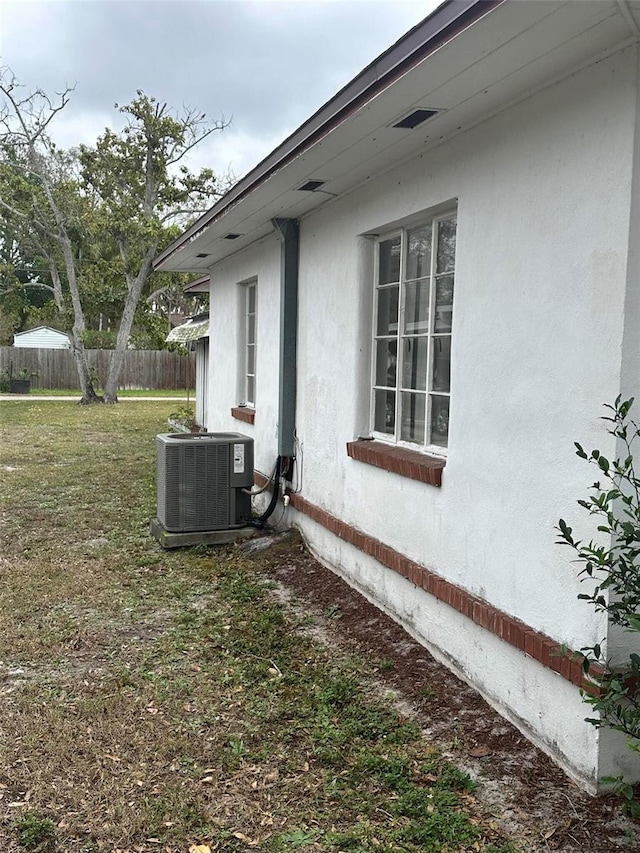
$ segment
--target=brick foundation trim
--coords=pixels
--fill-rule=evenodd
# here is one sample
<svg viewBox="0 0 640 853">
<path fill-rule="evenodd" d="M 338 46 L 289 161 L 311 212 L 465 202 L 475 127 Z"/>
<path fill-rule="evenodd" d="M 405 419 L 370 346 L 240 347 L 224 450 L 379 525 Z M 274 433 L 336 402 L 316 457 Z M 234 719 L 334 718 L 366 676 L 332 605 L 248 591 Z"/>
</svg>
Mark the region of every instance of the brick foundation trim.
<svg viewBox="0 0 640 853">
<path fill-rule="evenodd" d="M 585 675 L 582 665 L 583 658 L 520 620 L 500 610 L 489 603 L 441 577 L 380 541 L 348 524 L 307 500 L 302 495 L 290 493 L 290 505 L 341 539 L 347 542 L 405 578 L 486 630 L 577 686 L 595 694 L 597 688 L 592 680 Z M 604 673 L 602 668 L 592 664 L 590 672 L 596 678 Z M 258 485 L 264 486 L 268 480 L 256 472 L 254 479 Z"/>
<path fill-rule="evenodd" d="M 253 424 L 255 420 L 255 409 L 247 407 L 233 407 L 231 410 L 231 414 L 233 418 L 243 421 L 247 423 Z"/>
<path fill-rule="evenodd" d="M 446 464 L 446 460 L 415 451 L 407 448 L 389 445 L 375 440 L 362 439 L 357 441 L 347 443 L 347 453 L 349 457 L 355 460 L 378 467 L 433 486 L 440 487 L 442 482 L 442 472 Z"/>
</svg>

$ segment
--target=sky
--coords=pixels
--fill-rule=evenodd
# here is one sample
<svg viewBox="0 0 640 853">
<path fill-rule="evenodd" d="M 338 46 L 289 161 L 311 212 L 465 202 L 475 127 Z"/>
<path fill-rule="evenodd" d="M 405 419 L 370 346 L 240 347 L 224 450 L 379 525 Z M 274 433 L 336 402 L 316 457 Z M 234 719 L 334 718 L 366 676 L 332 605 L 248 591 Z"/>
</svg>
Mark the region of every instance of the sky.
<svg viewBox="0 0 640 853">
<path fill-rule="evenodd" d="M 75 85 L 69 105 L 57 116 L 52 136 L 64 148 L 93 143 L 107 125 L 118 130 L 122 120 L 112 106 L 130 102 L 139 88 L 178 110 L 185 105 L 206 113 L 209 118 L 231 120 L 228 128 L 211 136 L 196 149 L 189 164 L 193 169 L 206 165 L 223 174 L 229 170 L 239 179 L 370 62 L 440 4 L 436 0 L 228 0 L 0 0 L 0 61 L 25 87 L 40 87 L 50 94 Z"/>
</svg>

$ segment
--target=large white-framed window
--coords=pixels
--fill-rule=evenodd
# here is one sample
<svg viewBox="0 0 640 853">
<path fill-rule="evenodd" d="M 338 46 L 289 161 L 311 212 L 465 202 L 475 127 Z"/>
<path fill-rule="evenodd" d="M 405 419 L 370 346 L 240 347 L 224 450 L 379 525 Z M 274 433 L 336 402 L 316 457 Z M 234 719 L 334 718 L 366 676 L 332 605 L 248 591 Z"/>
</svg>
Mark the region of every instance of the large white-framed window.
<svg viewBox="0 0 640 853">
<path fill-rule="evenodd" d="M 245 325 L 244 348 L 244 404 L 255 409 L 256 393 L 256 381 L 257 305 L 257 282 L 253 281 L 244 285 L 244 313 Z"/>
<path fill-rule="evenodd" d="M 397 229 L 378 238 L 376 251 L 371 416 L 373 436 L 397 443 L 439 453 L 445 452 L 448 442 L 453 291 L 455 274 L 456 215 L 455 209 L 409 227 Z"/>
</svg>

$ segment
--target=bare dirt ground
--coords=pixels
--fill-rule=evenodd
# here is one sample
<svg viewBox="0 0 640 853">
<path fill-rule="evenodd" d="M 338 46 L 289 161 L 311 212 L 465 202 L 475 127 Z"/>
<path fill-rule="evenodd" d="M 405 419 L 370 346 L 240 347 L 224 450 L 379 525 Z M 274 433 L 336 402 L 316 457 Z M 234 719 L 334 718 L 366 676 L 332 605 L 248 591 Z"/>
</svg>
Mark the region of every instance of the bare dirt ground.
<svg viewBox="0 0 640 853">
<path fill-rule="evenodd" d="M 267 574 L 279 585 L 275 593 L 293 607 L 302 607 L 315 617 L 315 631 L 320 631 L 324 642 L 335 643 L 359 655 L 383 661 L 372 689 L 395 693 L 395 702 L 421 726 L 428 736 L 439 744 L 445 753 L 480 784 L 476 795 L 489 815 L 513 837 L 523 839 L 526 853 L 615 853 L 640 851 L 640 825 L 622 814 L 618 798 L 607 796 L 595 798 L 581 790 L 546 756 L 467 685 L 437 661 L 403 629 L 330 570 L 315 560 L 296 535 L 282 539 L 259 556 Z"/>
</svg>

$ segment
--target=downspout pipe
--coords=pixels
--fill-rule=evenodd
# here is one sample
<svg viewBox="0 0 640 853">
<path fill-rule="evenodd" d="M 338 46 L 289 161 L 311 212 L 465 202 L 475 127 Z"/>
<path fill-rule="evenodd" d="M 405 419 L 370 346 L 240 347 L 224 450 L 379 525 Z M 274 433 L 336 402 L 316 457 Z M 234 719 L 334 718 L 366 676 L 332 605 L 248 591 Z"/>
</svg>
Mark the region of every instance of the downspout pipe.
<svg viewBox="0 0 640 853">
<path fill-rule="evenodd" d="M 279 398 L 278 421 L 278 457 L 292 459 L 295 453 L 297 366 L 298 279 L 299 259 L 299 223 L 297 219 L 274 218 L 271 222 L 281 242 L 280 328 L 279 349 Z M 283 475 L 287 470 L 284 465 Z"/>
</svg>

